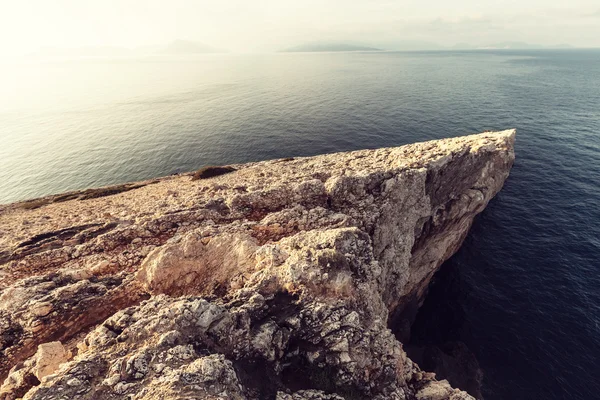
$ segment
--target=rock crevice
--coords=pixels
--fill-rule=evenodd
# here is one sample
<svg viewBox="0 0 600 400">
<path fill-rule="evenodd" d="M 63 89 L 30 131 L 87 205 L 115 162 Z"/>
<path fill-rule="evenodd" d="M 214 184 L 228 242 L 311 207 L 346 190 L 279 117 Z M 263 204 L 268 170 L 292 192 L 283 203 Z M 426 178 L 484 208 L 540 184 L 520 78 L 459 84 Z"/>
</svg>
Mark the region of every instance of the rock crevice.
<svg viewBox="0 0 600 400">
<path fill-rule="evenodd" d="M 403 351 L 402 332 L 394 334 L 389 327 L 408 327 L 434 273 L 461 245 L 475 217 L 501 188 L 514 162 L 514 129 L 390 148 L 254 163 L 231 166 L 227 174 L 200 179 L 185 175 L 168 177 L 100 197 L 35 202 L 41 207 L 0 206 L 0 347 L 2 351 L 0 399 L 99 399 L 211 398 L 236 399 L 467 399 L 471 397 L 420 369 Z M 39 374 L 41 354 L 60 340 L 60 360 L 45 360 L 45 374 Z"/>
</svg>

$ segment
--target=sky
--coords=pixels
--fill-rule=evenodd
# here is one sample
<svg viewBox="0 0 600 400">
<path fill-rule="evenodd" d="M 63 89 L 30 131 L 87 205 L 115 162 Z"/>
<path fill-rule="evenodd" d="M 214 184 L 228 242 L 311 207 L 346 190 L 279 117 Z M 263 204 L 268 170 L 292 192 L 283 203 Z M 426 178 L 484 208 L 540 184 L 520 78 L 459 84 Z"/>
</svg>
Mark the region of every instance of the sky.
<svg viewBox="0 0 600 400">
<path fill-rule="evenodd" d="M 30 53 L 45 47 L 72 48 L 91 46 L 114 46 L 130 48 L 165 44 L 176 39 L 191 40 L 236 52 L 268 52 L 309 42 L 349 42 L 393 49 L 407 42 L 433 42 L 447 47 L 461 42 L 483 46 L 499 42 L 518 41 L 548 45 L 567 43 L 579 47 L 600 47 L 600 1 L 594 0 L 391 0 L 151 0 L 0 0 L 0 54 L 13 55 Z"/>
</svg>

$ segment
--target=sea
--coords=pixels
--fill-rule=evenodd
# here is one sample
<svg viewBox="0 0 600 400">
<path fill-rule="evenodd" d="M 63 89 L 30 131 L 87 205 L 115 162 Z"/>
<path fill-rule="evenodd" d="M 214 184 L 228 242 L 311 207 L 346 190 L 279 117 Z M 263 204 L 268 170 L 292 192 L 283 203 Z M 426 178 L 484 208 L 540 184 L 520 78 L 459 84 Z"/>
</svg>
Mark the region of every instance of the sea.
<svg viewBox="0 0 600 400">
<path fill-rule="evenodd" d="M 483 374 L 481 391 L 484 399 L 600 399 L 600 50 L 566 50 L 331 53 L 226 54 L 105 58 L 24 59 L 0 62 L 0 204 L 64 191 L 125 182 L 189 171 L 205 166 L 391 146 L 493 130 L 517 128 L 516 163 L 502 191 L 477 218 L 461 250 L 442 267 L 415 322 L 411 340 L 434 346 L 460 341 L 473 353 Z"/>
</svg>

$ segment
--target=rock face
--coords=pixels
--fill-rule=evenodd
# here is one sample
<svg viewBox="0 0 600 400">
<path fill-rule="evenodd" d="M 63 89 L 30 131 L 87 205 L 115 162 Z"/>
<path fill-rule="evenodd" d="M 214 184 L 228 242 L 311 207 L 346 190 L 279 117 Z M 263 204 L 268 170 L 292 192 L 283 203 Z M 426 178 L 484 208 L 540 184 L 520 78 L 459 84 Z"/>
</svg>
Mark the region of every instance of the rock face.
<svg viewBox="0 0 600 400">
<path fill-rule="evenodd" d="M 406 356 L 401 343 L 403 326 L 408 326 L 437 268 L 459 248 L 474 218 L 501 188 L 514 161 L 514 131 L 510 130 L 390 148 L 236 165 L 224 175 L 193 181 L 189 175 L 167 177 L 118 190 L 98 189 L 92 197 L 73 193 L 0 207 L 0 378 L 5 381 L 0 391 L 2 399 L 189 399 L 384 399 L 455 400 L 472 398 L 422 370 Z"/>
</svg>

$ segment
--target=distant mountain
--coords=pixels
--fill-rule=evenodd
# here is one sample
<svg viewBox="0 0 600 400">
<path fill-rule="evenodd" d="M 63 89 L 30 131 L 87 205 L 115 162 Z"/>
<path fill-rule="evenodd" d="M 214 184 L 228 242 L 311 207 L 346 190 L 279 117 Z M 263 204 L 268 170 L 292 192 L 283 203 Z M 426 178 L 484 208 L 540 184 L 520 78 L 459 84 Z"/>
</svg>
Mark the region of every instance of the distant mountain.
<svg viewBox="0 0 600 400">
<path fill-rule="evenodd" d="M 396 40 L 394 41 L 389 41 L 384 43 L 386 49 L 397 51 L 427 51 L 442 50 L 446 49 L 445 47 L 440 45 L 436 43 L 424 41 L 400 40 Z"/>
<path fill-rule="evenodd" d="M 477 49 L 478 46 L 477 46 L 467 43 L 461 42 L 463 43 L 458 43 L 453 46 L 451 46 L 451 49 L 456 50 L 470 50 Z"/>
<path fill-rule="evenodd" d="M 569 44 L 560 44 L 556 45 L 546 46 L 546 48 L 551 49 L 575 49 L 576 47 Z"/>
<path fill-rule="evenodd" d="M 372 47 L 342 43 L 331 43 L 327 44 L 323 43 L 314 43 L 310 44 L 305 44 L 288 48 L 281 51 L 284 52 L 341 52 L 364 51 L 382 51 L 382 49 Z"/>
<path fill-rule="evenodd" d="M 524 42 L 500 42 L 486 45 L 474 45 L 466 43 L 459 43 L 451 47 L 452 49 L 457 50 L 503 50 L 501 49 L 510 50 L 522 50 L 545 49 L 565 49 L 576 48 L 568 44 L 550 45 L 546 46 L 538 44 L 532 44 Z"/>
<path fill-rule="evenodd" d="M 175 40 L 158 52 L 168 54 L 194 54 L 217 53 L 222 53 L 226 52 L 225 50 L 212 47 L 202 43 L 193 41 L 179 40 Z"/>
<path fill-rule="evenodd" d="M 545 47 L 537 44 L 531 44 L 523 42 L 499 42 L 501 43 L 496 43 L 485 46 L 481 46 L 478 48 L 487 49 L 540 49 Z"/>
</svg>

